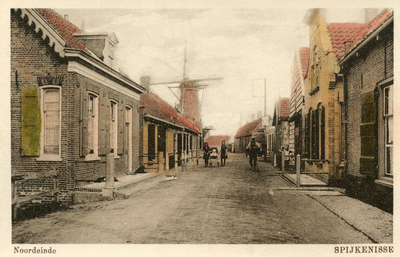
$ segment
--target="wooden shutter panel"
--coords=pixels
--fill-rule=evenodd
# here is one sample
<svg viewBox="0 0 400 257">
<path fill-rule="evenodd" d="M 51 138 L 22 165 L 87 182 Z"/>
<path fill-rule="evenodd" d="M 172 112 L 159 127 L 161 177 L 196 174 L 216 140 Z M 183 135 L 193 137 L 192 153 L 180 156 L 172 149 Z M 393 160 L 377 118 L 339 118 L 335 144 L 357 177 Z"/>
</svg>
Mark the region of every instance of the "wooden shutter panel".
<svg viewBox="0 0 400 257">
<path fill-rule="evenodd" d="M 109 138 L 109 134 L 108 127 L 110 116 L 109 103 L 108 99 L 105 95 L 101 93 L 99 97 L 100 106 L 99 107 L 99 145 L 98 143 L 99 149 L 98 148 L 99 155 L 103 156 L 107 154 L 107 143 Z"/>
<path fill-rule="evenodd" d="M 85 156 L 89 153 L 88 144 L 88 95 L 86 91 L 87 90 L 81 89 L 81 110 L 80 114 L 81 116 L 81 120 L 80 125 L 81 123 L 81 138 L 80 143 L 81 141 L 80 154 L 81 156 Z"/>
<path fill-rule="evenodd" d="M 311 138 L 311 143 L 312 141 L 311 148 L 311 153 L 312 159 L 316 159 L 318 158 L 317 151 L 318 144 L 317 139 L 317 110 L 313 110 L 311 120 L 312 118 L 311 131 L 312 129 Z"/>
<path fill-rule="evenodd" d="M 118 106 L 119 108 L 118 114 L 118 118 L 117 122 L 118 122 L 117 126 L 118 130 L 117 137 L 117 153 L 118 155 L 122 155 L 124 152 L 124 133 L 125 121 L 125 117 L 124 112 L 125 108 L 122 103 L 123 103 L 121 100 Z"/>
<path fill-rule="evenodd" d="M 321 127 L 320 136 L 321 147 L 320 152 L 320 159 L 325 159 L 325 109 L 322 105 L 321 110 L 321 116 L 320 121 L 321 119 L 321 124 L 320 129 Z"/>
<path fill-rule="evenodd" d="M 305 114 L 305 125 L 304 130 L 305 128 L 304 142 L 305 146 L 304 144 L 305 150 L 304 148 L 305 153 L 304 153 L 307 158 L 309 158 L 309 144 L 310 146 L 309 137 L 310 130 L 309 119 L 309 114 Z"/>
<path fill-rule="evenodd" d="M 360 169 L 360 173 L 365 175 L 374 176 L 376 169 L 376 161 L 375 156 L 377 149 L 376 150 L 375 127 L 376 109 L 376 105 L 374 97 L 374 92 L 370 91 L 365 95 L 362 103 L 361 112 L 360 137 L 361 135 L 361 146 Z"/>
<path fill-rule="evenodd" d="M 35 86 L 31 86 L 26 88 L 22 92 L 22 113 L 21 142 L 22 156 L 38 156 L 39 154 L 40 141 L 41 125 L 41 114 L 39 102 L 38 91 Z"/>
</svg>

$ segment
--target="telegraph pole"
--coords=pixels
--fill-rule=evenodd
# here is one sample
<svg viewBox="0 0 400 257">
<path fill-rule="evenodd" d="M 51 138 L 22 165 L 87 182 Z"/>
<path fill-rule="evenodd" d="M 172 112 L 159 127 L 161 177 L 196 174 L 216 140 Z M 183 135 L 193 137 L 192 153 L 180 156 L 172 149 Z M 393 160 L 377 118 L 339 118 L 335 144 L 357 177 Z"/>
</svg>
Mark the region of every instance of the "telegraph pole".
<svg viewBox="0 0 400 257">
<path fill-rule="evenodd" d="M 266 78 L 256 78 L 258 79 L 253 79 L 253 81 L 256 80 L 264 80 L 264 97 L 263 95 L 264 99 L 264 117 L 268 116 L 267 115 L 267 93 Z M 253 86 L 253 97 L 257 97 L 259 96 L 254 96 L 254 84 Z"/>
</svg>

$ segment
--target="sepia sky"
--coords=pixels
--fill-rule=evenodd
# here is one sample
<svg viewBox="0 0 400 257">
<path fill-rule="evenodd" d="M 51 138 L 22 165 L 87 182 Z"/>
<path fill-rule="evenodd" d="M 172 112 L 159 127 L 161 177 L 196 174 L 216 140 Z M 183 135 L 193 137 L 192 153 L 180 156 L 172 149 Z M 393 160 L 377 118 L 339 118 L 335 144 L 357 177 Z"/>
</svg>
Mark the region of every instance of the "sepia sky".
<svg viewBox="0 0 400 257">
<path fill-rule="evenodd" d="M 186 76 L 190 79 L 197 79 L 223 77 L 223 81 L 205 81 L 201 83 L 208 85 L 206 90 L 199 91 L 202 104 L 202 114 L 203 126 L 214 126 L 211 135 L 234 135 L 239 127 L 250 121 L 250 116 L 264 110 L 264 81 L 259 78 L 266 78 L 267 92 L 267 114 L 272 115 L 274 103 L 280 96 L 289 96 L 290 80 L 290 68 L 292 64 L 296 47 L 308 46 L 308 27 L 302 22 L 307 9 L 165 9 L 59 9 L 54 9 L 62 15 L 68 14 L 69 20 L 79 27 L 84 27 L 86 32 L 114 32 L 119 40 L 115 54 L 118 68 L 136 82 L 140 82 L 140 77 L 146 75 L 151 76 L 152 82 L 180 81 L 183 77 L 184 55 L 185 44 L 187 53 Z M 158 94 L 173 105 L 177 100 L 167 86 L 175 85 L 158 85 L 150 87 L 152 91 Z"/>
</svg>

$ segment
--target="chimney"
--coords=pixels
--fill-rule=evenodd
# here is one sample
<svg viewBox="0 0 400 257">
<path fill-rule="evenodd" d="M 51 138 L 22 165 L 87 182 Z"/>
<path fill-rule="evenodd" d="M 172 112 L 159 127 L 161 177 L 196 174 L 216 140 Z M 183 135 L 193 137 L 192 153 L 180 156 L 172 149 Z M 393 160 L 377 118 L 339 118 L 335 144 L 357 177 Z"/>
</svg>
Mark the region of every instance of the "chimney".
<svg viewBox="0 0 400 257">
<path fill-rule="evenodd" d="M 379 13 L 378 9 L 376 8 L 366 8 L 364 9 L 364 13 L 365 23 L 366 23 L 370 21 L 376 17 Z"/>
<path fill-rule="evenodd" d="M 110 67 L 114 68 L 114 50 L 119 42 L 116 37 L 115 33 L 86 33 L 88 34 L 82 33 L 84 34 L 75 34 L 74 36 L 82 43 L 93 53 L 101 60 Z"/>
<path fill-rule="evenodd" d="M 69 15 L 67 14 L 65 14 L 64 17 L 65 20 L 69 21 Z"/>
<path fill-rule="evenodd" d="M 144 76 L 140 77 L 140 85 L 145 88 L 146 88 L 146 90 L 150 92 L 150 88 L 151 78 L 150 76 Z"/>
</svg>

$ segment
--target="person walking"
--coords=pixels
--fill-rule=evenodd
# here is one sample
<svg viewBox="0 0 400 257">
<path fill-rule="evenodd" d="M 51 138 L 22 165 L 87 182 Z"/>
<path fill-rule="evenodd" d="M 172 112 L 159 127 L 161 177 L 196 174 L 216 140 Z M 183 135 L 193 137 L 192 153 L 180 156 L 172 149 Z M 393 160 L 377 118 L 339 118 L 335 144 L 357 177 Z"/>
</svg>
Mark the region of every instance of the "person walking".
<svg viewBox="0 0 400 257">
<path fill-rule="evenodd" d="M 249 156 L 249 160 L 250 166 L 252 171 L 255 171 L 257 163 L 257 159 L 258 153 L 260 149 L 260 145 L 259 143 L 255 141 L 255 136 L 252 136 L 250 141 L 246 148 L 247 153 L 248 151 Z"/>
<path fill-rule="evenodd" d="M 221 159 L 221 166 L 225 166 L 227 157 L 228 157 L 227 154 L 227 146 L 225 144 L 225 140 L 223 140 L 221 144 L 221 153 L 220 151 Z"/>
<path fill-rule="evenodd" d="M 205 141 L 203 148 L 203 158 L 205 162 L 205 167 L 209 166 L 208 165 L 208 161 L 210 152 L 210 148 L 207 141 L 206 143 Z"/>
</svg>

